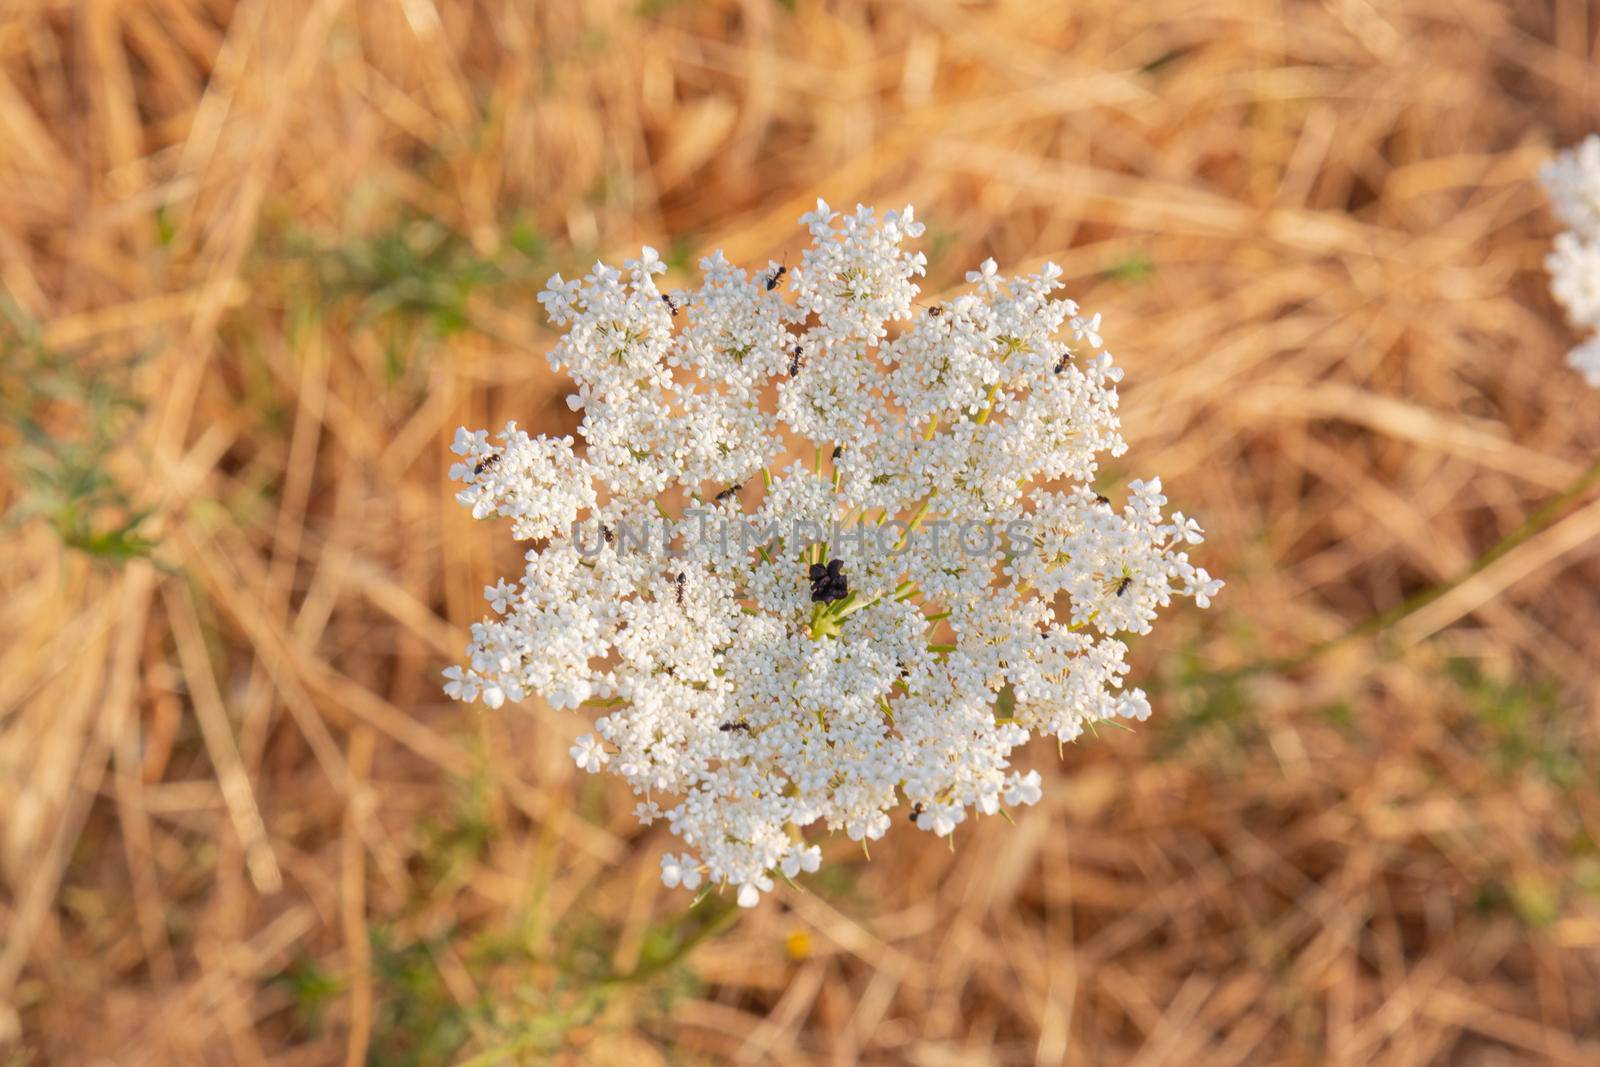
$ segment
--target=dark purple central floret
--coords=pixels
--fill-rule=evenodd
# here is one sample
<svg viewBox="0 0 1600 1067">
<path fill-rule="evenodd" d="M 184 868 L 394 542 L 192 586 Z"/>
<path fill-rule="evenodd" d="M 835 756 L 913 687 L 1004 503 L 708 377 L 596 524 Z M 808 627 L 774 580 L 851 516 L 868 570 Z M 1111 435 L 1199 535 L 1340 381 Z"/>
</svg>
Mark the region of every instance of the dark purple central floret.
<svg viewBox="0 0 1600 1067">
<path fill-rule="evenodd" d="M 849 594 L 848 579 L 843 572 L 843 560 L 833 559 L 825 566 L 820 563 L 815 563 L 810 566 L 808 576 L 812 584 L 811 600 L 814 602 L 829 603 L 842 599 Z"/>
</svg>

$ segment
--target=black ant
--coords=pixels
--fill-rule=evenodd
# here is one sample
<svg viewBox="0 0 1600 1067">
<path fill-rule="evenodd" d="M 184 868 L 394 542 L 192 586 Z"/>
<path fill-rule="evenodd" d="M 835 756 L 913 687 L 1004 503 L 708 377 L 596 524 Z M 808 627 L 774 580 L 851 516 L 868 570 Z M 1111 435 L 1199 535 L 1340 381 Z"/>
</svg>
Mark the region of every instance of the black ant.
<svg viewBox="0 0 1600 1067">
<path fill-rule="evenodd" d="M 716 494 L 715 499 L 716 502 L 723 502 L 735 496 L 743 487 L 741 483 L 735 483 Z"/>
<path fill-rule="evenodd" d="M 797 375 L 802 363 L 803 349 L 801 345 L 796 345 L 793 350 L 788 373 L 791 378 Z"/>
<path fill-rule="evenodd" d="M 841 457 L 843 450 L 843 445 L 835 445 L 831 454 L 831 459 L 836 461 Z"/>
<path fill-rule="evenodd" d="M 1125 575 L 1116 582 L 1114 589 L 1114 595 L 1120 598 L 1124 596 L 1134 581 L 1131 575 Z"/>
<path fill-rule="evenodd" d="M 914 824 L 925 809 L 922 803 L 918 802 L 913 804 L 908 815 L 908 821 Z"/>
<path fill-rule="evenodd" d="M 492 453 L 474 465 L 474 476 L 481 475 L 484 471 L 495 465 L 500 459 L 500 453 Z"/>
<path fill-rule="evenodd" d="M 931 317 L 938 317 L 944 314 L 944 309 L 942 305 L 937 304 L 928 309 L 928 315 Z"/>
<path fill-rule="evenodd" d="M 610 544 L 614 542 L 614 535 L 610 527 L 602 524 L 600 528 L 605 543 Z"/>
<path fill-rule="evenodd" d="M 1101 494 L 1096 494 L 1094 499 L 1097 504 L 1110 508 L 1112 503 L 1110 499 L 1106 496 Z"/>
<path fill-rule="evenodd" d="M 675 595 L 677 605 L 681 607 L 684 603 L 684 594 L 686 583 L 686 574 L 680 571 L 675 578 Z"/>
<path fill-rule="evenodd" d="M 767 275 L 765 279 L 765 289 L 769 292 L 773 291 L 780 283 L 783 277 L 787 272 L 787 265 L 779 265 L 776 269 Z"/>
<path fill-rule="evenodd" d="M 672 317 L 677 317 L 679 311 L 682 305 L 678 304 L 669 294 L 662 293 L 661 298 L 667 307 Z"/>
<path fill-rule="evenodd" d="M 1071 357 L 1071 350 L 1063 350 L 1061 355 L 1054 368 L 1054 373 L 1058 375 L 1064 372 Z"/>
<path fill-rule="evenodd" d="M 752 730 L 749 724 L 742 722 L 726 722 L 719 725 L 719 730 L 726 733 L 731 732 L 741 732 L 748 733 Z"/>
</svg>

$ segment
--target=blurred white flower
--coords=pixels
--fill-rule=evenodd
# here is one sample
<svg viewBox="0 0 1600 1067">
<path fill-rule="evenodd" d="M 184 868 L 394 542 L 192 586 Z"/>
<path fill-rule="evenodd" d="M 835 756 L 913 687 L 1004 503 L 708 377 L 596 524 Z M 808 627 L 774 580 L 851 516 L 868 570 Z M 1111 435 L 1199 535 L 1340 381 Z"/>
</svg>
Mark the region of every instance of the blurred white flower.
<svg viewBox="0 0 1600 1067">
<path fill-rule="evenodd" d="M 445 669 L 443 673 L 447 683 L 443 686 L 445 694 L 455 700 L 471 701 L 477 699 L 479 688 L 475 681 L 468 677 L 460 666 L 454 665 Z"/>
<path fill-rule="evenodd" d="M 1540 178 L 1558 216 L 1568 228 L 1588 238 L 1600 234 L 1600 135 L 1591 134 L 1576 146 L 1559 154 L 1541 169 Z"/>
<path fill-rule="evenodd" d="M 781 868 L 785 876 L 792 879 L 802 872 L 810 873 L 819 870 L 821 862 L 821 850 L 816 846 L 809 846 L 797 843 L 784 857 L 781 862 Z"/>
<path fill-rule="evenodd" d="M 1101 314 L 1097 312 L 1089 319 L 1073 318 L 1070 323 L 1075 340 L 1081 342 L 1086 340 L 1092 349 L 1097 349 L 1103 348 L 1103 340 L 1099 332 L 1101 325 Z"/>
<path fill-rule="evenodd" d="M 1580 144 L 1547 163 L 1540 176 L 1557 215 L 1570 229 L 1556 237 L 1553 249 L 1545 261 L 1551 277 L 1551 291 L 1574 325 L 1590 331 L 1600 328 L 1600 135 L 1591 135 Z M 1600 340 L 1592 336 L 1569 352 L 1568 362 L 1592 387 L 1600 388 Z"/>
<path fill-rule="evenodd" d="M 1600 336 L 1592 336 L 1571 351 L 1568 358 L 1569 364 L 1580 373 L 1591 387 L 1600 389 Z"/>
<path fill-rule="evenodd" d="M 661 858 L 664 885 L 736 887 L 740 905 L 754 906 L 779 872 L 790 877 L 819 868 L 822 851 L 803 837 L 809 827 L 868 841 L 887 833 L 890 809 L 909 802 L 917 827 L 946 837 L 968 816 L 1039 801 L 1041 777 L 1012 770 L 1012 750 L 1036 733 L 1074 741 L 1092 722 L 1148 717 L 1145 695 L 1126 688 L 1126 633 L 1145 633 L 1175 597 L 1206 604 L 1222 585 L 1189 561 L 1186 550 L 1204 539 L 1198 522 L 1166 508 L 1161 480 L 1131 481 L 1120 505 L 1093 490 L 1102 457 L 1126 452 L 1116 414 L 1121 371 L 1103 348 L 1101 319 L 1059 295 L 1060 267 L 1007 279 L 991 259 L 967 276 L 973 288 L 931 307 L 915 303 L 925 259 L 901 246 L 924 231 L 912 211 L 837 213 L 821 201 L 802 221 L 812 241 L 799 258 L 750 275 L 717 252 L 701 261 L 700 287 L 663 294 L 655 282 L 666 266 L 648 247 L 621 271 L 599 263 L 580 281 L 554 277 L 540 298 L 551 320 L 566 330 L 549 359 L 575 383 L 568 405 L 584 417 L 575 438 L 459 430 L 451 473 L 474 516 L 509 518 L 513 537 L 531 542 L 522 576 L 484 589 L 493 613 L 473 627 L 467 663 L 444 672 L 450 697 L 496 704 L 535 691 L 554 707 L 607 709 L 569 751 L 579 768 L 623 777 L 642 799 L 635 812 L 647 824 L 663 818 L 687 851 Z M 809 462 L 776 464 L 797 437 Z"/>
<path fill-rule="evenodd" d="M 952 833 L 957 825 L 965 820 L 965 810 L 961 806 L 944 804 L 927 807 L 917 816 L 916 825 L 920 828 L 941 837 L 947 836 Z"/>
<path fill-rule="evenodd" d="M 570 754 L 578 767 L 591 773 L 597 773 L 608 760 L 609 756 L 600 742 L 592 735 L 582 735 L 569 750 Z"/>
<path fill-rule="evenodd" d="M 1037 771 L 1029 771 L 1026 775 L 1014 776 L 1007 787 L 1004 795 L 1006 803 L 1016 805 L 1034 805 L 1042 798 L 1042 781 Z"/>
<path fill-rule="evenodd" d="M 485 586 L 484 591 L 484 597 L 496 613 L 504 614 L 515 598 L 517 586 L 507 583 L 503 578 L 498 580 L 494 586 Z"/>
<path fill-rule="evenodd" d="M 1186 516 L 1181 512 L 1174 512 L 1171 521 L 1177 535 L 1189 544 L 1201 544 L 1204 539 L 1204 531 L 1194 519 Z"/>
<path fill-rule="evenodd" d="M 1141 722 L 1147 721 L 1152 711 L 1148 698 L 1142 691 L 1136 690 L 1122 696 L 1116 715 L 1123 718 L 1128 718 Z"/>
<path fill-rule="evenodd" d="M 761 893 L 771 891 L 774 883 L 771 878 L 763 874 L 758 874 L 742 884 L 739 889 L 737 896 L 737 903 L 742 908 L 753 908 L 759 903 Z"/>
<path fill-rule="evenodd" d="M 669 853 L 663 855 L 660 860 L 662 882 L 668 888 L 675 888 L 679 886 L 691 891 L 697 888 L 701 881 L 701 873 L 687 854 L 681 857 Z"/>
</svg>

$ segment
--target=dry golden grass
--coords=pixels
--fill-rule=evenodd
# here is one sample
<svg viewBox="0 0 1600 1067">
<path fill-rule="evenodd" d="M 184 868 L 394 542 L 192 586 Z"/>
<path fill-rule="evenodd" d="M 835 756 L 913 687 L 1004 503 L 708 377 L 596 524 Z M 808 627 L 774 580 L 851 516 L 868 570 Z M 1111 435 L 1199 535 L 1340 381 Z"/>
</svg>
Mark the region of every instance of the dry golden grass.
<svg viewBox="0 0 1600 1067">
<path fill-rule="evenodd" d="M 1465 568 L 1600 453 L 1599 398 L 1561 365 L 1572 339 L 1545 295 L 1540 261 L 1554 227 L 1531 177 L 1550 150 L 1600 126 L 1591 74 L 1600 7 L 1573 0 L 1275 0 L 869 5 L 282 0 L 11 0 L 0 14 L 0 348 L 7 513 L 0 576 L 0 1063 L 196 1063 L 1471 1064 L 1600 1062 L 1599 497 L 1582 493 L 1544 530 L 1399 626 L 1281 670 L 1229 671 L 1307 649 Z M 1212 614 L 1180 613 L 1139 655 L 1159 698 L 1148 728 L 1028 757 L 1048 778 L 1045 803 L 1017 821 L 964 828 L 953 854 L 900 827 L 866 859 L 844 841 L 829 847 L 832 873 L 739 918 L 659 888 L 660 833 L 634 827 L 625 790 L 577 775 L 565 751 L 582 720 L 535 706 L 486 715 L 443 700 L 436 672 L 462 649 L 481 585 L 516 561 L 451 503 L 444 446 L 458 423 L 570 428 L 531 295 L 547 274 L 650 241 L 684 261 L 714 247 L 760 262 L 795 246 L 794 218 L 816 197 L 919 207 L 936 291 L 988 254 L 1010 269 L 1053 257 L 1108 327 L 1128 374 L 1124 413 L 1136 474 L 1156 471 L 1214 534 L 1204 562 L 1232 583 Z"/>
</svg>

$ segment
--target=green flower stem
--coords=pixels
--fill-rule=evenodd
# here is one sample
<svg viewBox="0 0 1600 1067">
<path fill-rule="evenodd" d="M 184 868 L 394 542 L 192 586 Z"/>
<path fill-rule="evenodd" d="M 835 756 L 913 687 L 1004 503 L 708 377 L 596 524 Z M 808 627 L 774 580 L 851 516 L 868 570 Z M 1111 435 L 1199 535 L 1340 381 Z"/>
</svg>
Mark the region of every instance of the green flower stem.
<svg viewBox="0 0 1600 1067">
<path fill-rule="evenodd" d="M 518 1054 L 534 1050 L 556 1038 L 573 1026 L 580 1025 L 592 1018 L 601 1010 L 610 996 L 620 990 L 645 983 L 686 959 L 697 946 L 726 930 L 738 921 L 740 909 L 719 897 L 710 897 L 717 902 L 710 915 L 705 918 L 669 952 L 660 957 L 644 961 L 630 971 L 605 977 L 591 986 L 571 1009 L 545 1021 L 546 1026 L 534 1028 L 512 1040 L 490 1049 L 460 1063 L 457 1067 L 491 1067 L 513 1061 Z M 691 906 L 685 918 L 691 920 L 696 906 Z"/>
<path fill-rule="evenodd" d="M 1415 594 L 1393 608 L 1370 617 L 1335 636 L 1314 644 L 1294 655 L 1258 660 L 1209 676 L 1213 681 L 1226 682 L 1264 673 L 1277 673 L 1301 667 L 1350 642 L 1379 635 L 1450 593 L 1547 528 L 1575 501 L 1579 499 L 1600 480 L 1600 456 L 1567 488 L 1534 511 L 1521 523 L 1454 577 Z"/>
<path fill-rule="evenodd" d="M 979 425 L 983 425 L 987 423 L 993 411 L 1000 387 L 999 382 L 989 387 L 984 406 L 976 416 L 974 421 Z"/>
</svg>

